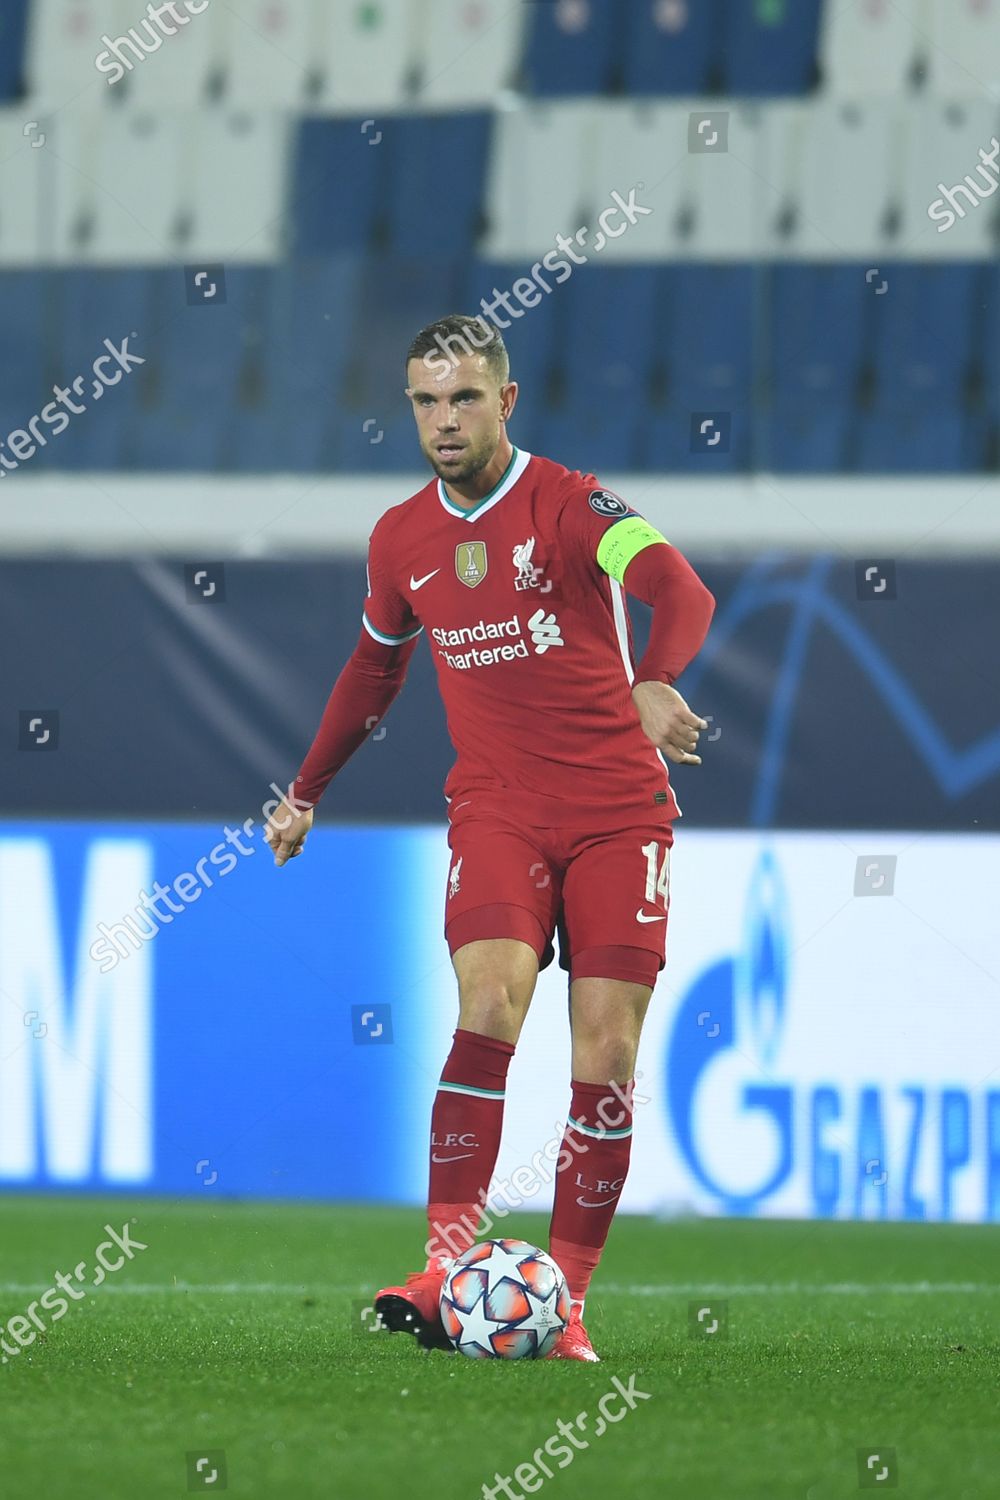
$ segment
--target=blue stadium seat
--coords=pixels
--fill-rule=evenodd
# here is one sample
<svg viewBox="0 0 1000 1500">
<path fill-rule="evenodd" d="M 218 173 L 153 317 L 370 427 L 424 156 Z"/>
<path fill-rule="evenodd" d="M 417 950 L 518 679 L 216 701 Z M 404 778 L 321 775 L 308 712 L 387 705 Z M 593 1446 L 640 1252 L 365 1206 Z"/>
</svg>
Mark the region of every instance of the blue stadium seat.
<svg viewBox="0 0 1000 1500">
<path fill-rule="evenodd" d="M 51 323 L 51 284 L 55 277 L 49 272 L 5 269 L 0 272 L 0 427 L 0 437 L 21 428 L 52 399 L 52 383 L 60 374 L 46 359 Z M 40 449 L 29 462 L 39 467 L 51 449 Z M 43 424 L 40 429 L 45 434 L 49 429 Z M 54 437 L 53 446 L 60 440 Z"/>
<path fill-rule="evenodd" d="M 694 408 L 672 404 L 645 412 L 640 435 L 639 453 L 642 461 L 637 467 L 652 471 L 682 472 L 708 478 L 721 474 L 743 472 L 750 468 L 751 415 L 746 405 L 730 411 L 728 437 L 716 446 L 708 447 L 694 441 L 692 429 L 700 412 L 711 412 L 712 407 Z"/>
<path fill-rule="evenodd" d="M 662 267 L 646 265 L 609 265 L 580 268 L 564 287 L 554 290 L 561 333 L 558 350 L 563 388 L 570 407 L 592 403 L 616 416 L 637 408 L 646 398 L 661 351 L 658 333 L 662 326 L 663 302 L 668 283 Z"/>
<path fill-rule="evenodd" d="M 486 113 L 399 115 L 383 123 L 385 142 L 375 149 L 387 151 L 389 166 L 388 211 L 388 249 L 400 255 L 424 255 L 446 235 L 447 254 L 471 254 L 482 217 L 481 194 L 486 175 L 493 117 Z"/>
<path fill-rule="evenodd" d="M 806 93 L 815 82 L 821 0 L 728 0 L 723 7 L 723 87 L 725 92 L 736 95 L 785 95 Z"/>
<path fill-rule="evenodd" d="M 386 202 L 389 152 L 384 139 L 376 140 L 378 127 L 364 131 L 362 119 L 306 118 L 300 125 L 293 175 L 290 216 L 293 253 L 303 256 L 366 249 L 373 243 L 380 206 Z"/>
<path fill-rule="evenodd" d="M 826 396 L 796 398 L 791 392 L 775 391 L 771 407 L 758 417 L 758 431 L 762 442 L 761 467 L 776 473 L 799 474 L 840 473 L 850 466 L 854 415 L 853 406 L 839 389 Z"/>
<path fill-rule="evenodd" d="M 744 405 L 749 395 L 753 372 L 753 334 L 756 287 L 754 269 L 744 265 L 701 264 L 666 267 L 664 324 L 658 330 L 667 357 L 669 398 L 673 404 L 693 410 L 733 409 Z"/>
<path fill-rule="evenodd" d="M 636 407 L 613 414 L 600 406 L 571 403 L 566 409 L 543 412 L 538 452 L 572 470 L 589 471 L 602 478 L 614 473 L 634 471 L 639 467 L 641 411 Z"/>
<path fill-rule="evenodd" d="M 774 266 L 769 278 L 766 366 L 765 375 L 772 390 L 796 397 L 826 393 L 835 401 L 851 399 L 859 378 L 864 354 L 865 313 L 877 300 L 861 266 L 850 264 L 789 264 Z"/>
<path fill-rule="evenodd" d="M 130 458 L 132 467 L 211 471 L 221 467 L 226 449 L 225 436 L 241 385 L 251 378 L 252 366 L 263 359 L 262 347 L 270 273 L 263 267 L 226 266 L 226 302 L 213 305 L 188 305 L 183 271 L 174 268 L 152 272 L 150 345 L 153 356 L 151 389 L 142 396 L 135 418 L 135 436 Z"/>
<path fill-rule="evenodd" d="M 624 89 L 628 95 L 701 94 L 711 91 L 718 68 L 718 39 L 721 26 L 719 0 L 693 0 L 666 7 L 660 0 L 631 0 L 625 15 Z"/>
<path fill-rule="evenodd" d="M 982 273 L 980 310 L 977 322 L 979 337 L 977 352 L 983 383 L 983 393 L 986 406 L 995 416 L 1000 415 L 1000 265 L 984 267 Z"/>
<path fill-rule="evenodd" d="M 615 77 L 621 52 L 622 30 L 619 0 L 588 0 L 583 6 L 569 6 L 546 0 L 534 0 L 530 7 L 531 17 L 525 49 L 524 85 L 528 93 L 550 97 L 607 93 Z"/>
<path fill-rule="evenodd" d="M 0 16 L 0 100 L 10 100 L 19 97 L 23 90 L 24 48 L 28 7 L 28 0 L 5 0 Z"/>
<path fill-rule="evenodd" d="M 879 404 L 871 411 L 863 413 L 859 423 L 858 469 L 870 472 L 917 474 L 926 473 L 971 472 L 984 468 L 986 460 L 986 423 L 983 417 L 971 417 L 958 401 L 940 397 L 900 406 L 896 403 Z"/>
<path fill-rule="evenodd" d="M 537 433 L 537 414 L 548 397 L 556 368 L 559 342 L 564 321 L 561 315 L 563 294 L 568 284 L 556 285 L 554 278 L 543 274 L 549 293 L 537 292 L 539 299 L 534 306 L 527 306 L 511 294 L 510 305 L 521 317 L 515 317 L 498 304 L 498 318 L 510 324 L 501 330 L 511 361 L 511 378 L 519 384 L 519 401 L 515 417 L 522 447 L 533 452 L 527 433 Z M 525 264 L 477 261 L 470 268 L 465 278 L 459 311 L 482 315 L 482 301 L 493 304 L 498 293 L 511 293 L 515 282 L 525 275 Z M 519 287 L 529 304 L 537 294 L 529 285 Z"/>
<path fill-rule="evenodd" d="M 95 360 L 106 353 L 104 339 L 119 347 L 127 338 L 128 352 L 148 361 L 122 377 L 101 396 L 99 410 L 88 394 L 87 404 L 96 408 L 73 423 L 45 458 L 53 467 L 108 471 L 120 467 L 125 457 L 128 431 L 152 379 L 157 357 L 151 302 L 152 272 L 140 267 L 83 267 L 66 269 L 53 279 L 52 294 L 55 333 L 53 353 L 62 384 L 68 384 L 78 375 L 86 375 L 88 389 L 94 385 L 92 369 Z M 103 368 L 112 379 L 117 371 L 107 364 Z"/>
<path fill-rule="evenodd" d="M 353 348 L 350 371 L 354 401 L 384 428 L 391 425 L 398 410 L 405 406 L 405 363 L 407 350 L 414 336 L 425 326 L 457 310 L 465 269 L 462 258 L 425 255 L 418 259 L 384 255 L 367 257 L 363 268 L 357 303 L 359 333 Z"/>
<path fill-rule="evenodd" d="M 881 267 L 888 288 L 885 294 L 871 300 L 872 332 L 872 361 L 877 397 L 882 402 L 901 404 L 937 393 L 946 398 L 962 388 L 973 361 L 976 323 L 980 315 L 976 300 L 981 297 L 982 271 L 976 263 L 909 263 Z"/>
</svg>

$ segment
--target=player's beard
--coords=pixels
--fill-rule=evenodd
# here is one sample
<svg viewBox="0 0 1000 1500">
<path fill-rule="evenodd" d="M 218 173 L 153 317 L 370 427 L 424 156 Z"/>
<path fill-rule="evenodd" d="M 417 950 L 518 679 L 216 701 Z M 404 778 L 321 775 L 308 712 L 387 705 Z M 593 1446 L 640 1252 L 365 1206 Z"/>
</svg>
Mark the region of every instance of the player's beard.
<svg viewBox="0 0 1000 1500">
<path fill-rule="evenodd" d="M 499 442 L 499 433 L 492 447 L 485 445 L 475 448 L 470 445 L 466 450 L 461 465 L 445 465 L 440 463 L 435 450 L 431 450 L 427 455 L 432 467 L 439 478 L 445 483 L 466 484 L 475 479 L 487 466 L 492 459 Z"/>
</svg>

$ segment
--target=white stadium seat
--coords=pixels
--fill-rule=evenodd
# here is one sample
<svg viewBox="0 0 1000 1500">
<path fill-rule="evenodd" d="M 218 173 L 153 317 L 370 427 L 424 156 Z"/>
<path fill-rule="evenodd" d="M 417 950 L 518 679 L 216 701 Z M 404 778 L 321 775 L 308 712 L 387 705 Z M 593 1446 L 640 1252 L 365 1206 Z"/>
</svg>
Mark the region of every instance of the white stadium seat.
<svg viewBox="0 0 1000 1500">
<path fill-rule="evenodd" d="M 320 18 L 313 0 L 240 0 L 240 4 L 227 7 L 223 14 L 225 69 L 223 99 L 226 104 L 247 107 L 306 108 L 322 86 L 324 71 L 317 58 L 318 44 L 322 42 Z"/>
<path fill-rule="evenodd" d="M 690 186 L 687 176 L 687 109 L 674 103 L 642 104 L 616 102 L 605 105 L 594 123 L 594 145 L 587 162 L 587 220 L 592 228 L 590 244 L 598 230 L 597 220 L 604 209 L 612 204 L 611 192 L 618 192 L 626 201 L 634 188 L 637 204 L 652 210 L 614 239 L 609 239 L 600 256 L 603 263 L 666 258 L 676 237 L 676 228 L 686 205 Z M 543 158 L 532 169 L 544 175 L 548 171 Z"/>
<path fill-rule="evenodd" d="M 133 65 L 119 84 L 115 84 L 112 91 L 125 90 L 129 108 L 185 108 L 207 103 L 218 94 L 223 73 L 225 20 L 227 8 L 212 0 L 206 10 L 189 17 L 185 25 L 177 28 L 174 35 L 160 36 L 154 22 L 148 23 L 153 33 L 152 38 L 141 24 L 144 6 L 133 7 L 120 37 L 135 31 L 146 47 L 157 46 L 140 60 L 133 60 L 133 49 L 119 45 L 117 52 Z M 173 24 L 166 15 L 167 24 Z"/>
<path fill-rule="evenodd" d="M 96 60 L 103 50 L 102 35 L 107 32 L 117 36 L 135 21 L 136 7 L 127 5 L 126 0 L 34 0 L 29 7 L 26 46 L 26 78 L 28 97 L 32 109 L 44 111 L 70 106 L 74 109 L 103 106 L 111 92 L 107 76 L 98 70 Z"/>
<path fill-rule="evenodd" d="M 605 111 L 595 103 L 573 101 L 556 106 L 529 105 L 500 115 L 496 123 L 485 193 L 488 233 L 483 252 L 489 259 L 512 260 L 529 254 L 533 257 L 555 247 L 555 236 L 560 233 L 572 238 L 589 219 L 594 159 L 604 125 Z M 610 182 L 607 193 L 618 184 Z"/>
<path fill-rule="evenodd" d="M 982 98 L 947 103 L 925 97 L 907 107 L 906 158 L 903 195 L 904 199 L 903 247 L 906 258 L 958 260 L 993 258 L 996 217 L 1000 207 L 1000 189 L 988 195 L 988 174 L 978 172 L 980 147 L 989 151 L 991 138 L 1000 139 L 1000 106 Z M 963 184 L 967 175 L 986 195 L 981 203 L 969 201 L 978 195 Z M 935 205 L 935 217 L 929 217 L 928 209 Z M 951 191 L 962 183 L 963 191 Z M 942 186 L 950 192 L 943 198 Z"/>
<path fill-rule="evenodd" d="M 43 193 L 52 169 L 51 153 L 46 157 L 48 122 L 44 122 L 45 142 L 33 147 L 31 141 L 41 141 L 42 124 L 36 121 L 37 129 L 25 131 L 27 125 L 24 106 L 10 106 L 0 111 L 0 160 L 3 164 L 3 192 L 0 196 L 0 266 L 29 266 L 38 260 L 41 238 Z"/>
<path fill-rule="evenodd" d="M 774 256 L 825 260 L 887 254 L 896 242 L 891 231 L 891 207 L 898 196 L 901 156 L 900 103 L 890 100 L 869 99 L 862 104 L 835 100 L 770 106 L 764 114 L 762 159 L 769 181 L 786 186 L 780 220 L 768 226 Z"/>
<path fill-rule="evenodd" d="M 928 43 L 927 37 L 929 0 L 828 0 L 823 9 L 820 55 L 821 84 L 825 89 L 837 95 L 897 94 L 912 81 L 916 64 L 924 61 Z M 952 8 L 957 0 L 942 0 Z"/>
<path fill-rule="evenodd" d="M 419 34 L 420 6 L 411 2 L 351 6 L 339 0 L 316 0 L 316 53 L 320 78 L 315 105 L 325 114 L 367 114 L 370 109 L 399 110 L 407 104 L 410 76 L 414 70 Z"/>
<path fill-rule="evenodd" d="M 275 260 L 280 256 L 285 234 L 284 212 L 293 123 L 288 117 L 273 111 L 255 113 L 219 111 L 200 117 L 195 151 L 190 155 L 185 177 L 193 181 L 192 234 L 183 251 L 188 261 L 233 259 L 243 263 Z"/>
<path fill-rule="evenodd" d="M 511 5 L 508 0 L 479 0 L 475 5 L 466 0 L 434 0 L 423 6 L 423 18 L 419 30 L 419 86 L 417 104 L 445 109 L 494 105 L 499 92 L 513 83 L 520 59 L 528 9 L 527 5 Z"/>
<path fill-rule="evenodd" d="M 937 95 L 945 98 L 982 97 L 990 90 L 995 98 L 1000 98 L 1000 0 L 928 0 L 929 10 L 928 87 Z"/>
<path fill-rule="evenodd" d="M 692 154 L 688 161 L 693 180 L 694 221 L 688 252 L 703 258 L 749 260 L 766 253 L 768 227 L 776 220 L 784 193 L 784 184 L 769 174 L 763 156 L 763 110 L 756 105 L 740 105 L 731 100 L 727 121 L 728 149 L 723 153 Z M 684 259 L 685 245 L 679 245 L 675 253 Z"/>
<path fill-rule="evenodd" d="M 177 233 L 184 209 L 186 141 L 193 117 L 145 112 L 82 111 L 76 115 L 66 109 L 54 117 L 56 170 L 53 212 L 54 237 L 50 258 L 59 263 L 162 263 L 176 257 L 181 246 Z"/>
</svg>

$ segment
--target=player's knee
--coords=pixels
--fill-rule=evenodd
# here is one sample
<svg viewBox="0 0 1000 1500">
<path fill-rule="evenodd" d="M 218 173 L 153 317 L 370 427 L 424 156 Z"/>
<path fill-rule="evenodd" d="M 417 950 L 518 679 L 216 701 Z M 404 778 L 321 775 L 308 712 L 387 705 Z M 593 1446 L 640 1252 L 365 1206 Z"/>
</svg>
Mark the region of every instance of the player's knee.
<svg viewBox="0 0 1000 1500">
<path fill-rule="evenodd" d="M 639 1038 L 628 1034 L 609 1034 L 605 1031 L 594 1035 L 573 1036 L 573 1076 L 577 1081 L 601 1084 L 614 1082 L 625 1083 L 634 1077 Z"/>
<path fill-rule="evenodd" d="M 502 1040 L 516 1042 L 527 1010 L 528 1001 L 513 987 L 499 980 L 477 980 L 461 991 L 459 1025 L 464 1029 Z"/>
</svg>

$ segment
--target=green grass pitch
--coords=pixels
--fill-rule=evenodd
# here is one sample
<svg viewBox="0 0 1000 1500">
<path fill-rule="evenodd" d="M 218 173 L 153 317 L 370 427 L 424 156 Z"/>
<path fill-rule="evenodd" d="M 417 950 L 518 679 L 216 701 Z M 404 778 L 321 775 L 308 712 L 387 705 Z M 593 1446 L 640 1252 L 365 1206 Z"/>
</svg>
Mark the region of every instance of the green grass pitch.
<svg viewBox="0 0 1000 1500">
<path fill-rule="evenodd" d="M 224 1451 L 227 1492 L 247 1497 L 327 1497 L 331 1500 L 471 1500 L 499 1475 L 512 1477 L 510 1493 L 618 1500 L 636 1496 L 703 1500 L 837 1500 L 869 1487 L 942 1500 L 994 1500 L 1000 1493 L 1000 1335 L 1000 1227 L 619 1219 L 589 1300 L 587 1322 L 602 1364 L 483 1362 L 419 1350 L 411 1338 L 370 1331 L 361 1314 L 374 1289 L 416 1267 L 424 1227 L 420 1212 L 388 1208 L 136 1200 L 113 1198 L 3 1199 L 0 1323 L 24 1312 L 55 1277 L 93 1259 L 107 1223 L 147 1246 L 0 1368 L 0 1493 L 8 1500 L 157 1500 L 189 1494 L 188 1455 Z M 649 1396 L 598 1435 L 599 1404 L 616 1377 Z M 544 1245 L 546 1222 L 537 1215 L 510 1216 L 503 1230 Z M 544 1444 L 586 1412 L 569 1464 Z M 552 1478 L 535 1468 L 513 1475 L 540 1448 Z"/>
</svg>

